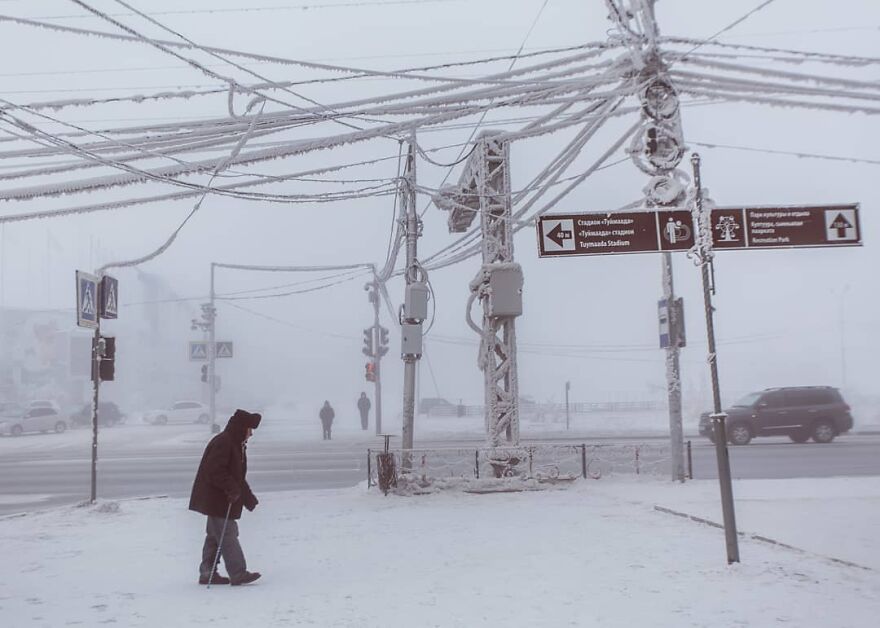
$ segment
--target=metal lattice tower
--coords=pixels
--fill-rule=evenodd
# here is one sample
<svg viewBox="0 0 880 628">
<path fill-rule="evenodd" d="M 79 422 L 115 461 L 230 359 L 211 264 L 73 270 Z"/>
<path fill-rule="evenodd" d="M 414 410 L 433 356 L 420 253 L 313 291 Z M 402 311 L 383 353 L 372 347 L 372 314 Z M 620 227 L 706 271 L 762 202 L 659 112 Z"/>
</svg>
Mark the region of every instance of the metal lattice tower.
<svg viewBox="0 0 880 628">
<path fill-rule="evenodd" d="M 459 233 L 467 230 L 475 218 L 479 215 L 482 240 L 482 268 L 470 285 L 472 295 L 468 305 L 468 323 L 482 336 L 478 364 L 484 375 L 485 424 L 488 446 L 499 447 L 504 436 L 510 444 L 517 445 L 519 440 L 518 385 L 515 325 L 515 315 L 500 316 L 492 312 L 490 298 L 493 287 L 493 272 L 520 269 L 514 262 L 511 222 L 511 196 L 508 141 L 499 138 L 501 131 L 484 131 L 477 138 L 475 149 L 466 164 L 457 186 L 447 186 L 435 199 L 435 204 L 450 211 L 448 221 L 450 232 Z M 470 307 L 475 299 L 480 299 L 483 307 L 482 327 L 475 325 L 470 319 Z"/>
</svg>

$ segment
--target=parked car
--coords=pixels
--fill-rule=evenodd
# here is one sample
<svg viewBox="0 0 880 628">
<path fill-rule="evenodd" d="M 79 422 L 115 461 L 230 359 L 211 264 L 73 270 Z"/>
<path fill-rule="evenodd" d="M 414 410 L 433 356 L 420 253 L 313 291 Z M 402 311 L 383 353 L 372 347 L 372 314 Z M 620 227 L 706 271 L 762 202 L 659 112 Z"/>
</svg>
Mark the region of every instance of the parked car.
<svg viewBox="0 0 880 628">
<path fill-rule="evenodd" d="M 18 418 L 7 418 L 0 422 L 0 434 L 16 436 L 29 432 L 46 432 L 53 431 L 57 433 L 63 433 L 67 428 L 67 424 L 53 407 L 37 407 L 28 410 Z"/>
<path fill-rule="evenodd" d="M 9 418 L 18 418 L 26 411 L 20 404 L 13 402 L 0 402 L 0 418 L 4 417 Z"/>
<path fill-rule="evenodd" d="M 156 425 L 164 425 L 168 423 L 200 423 L 207 424 L 210 420 L 210 415 L 208 406 L 202 403 L 193 401 L 177 401 L 168 408 L 160 410 L 156 410 L 145 413 L 143 417 L 143 421 Z"/>
<path fill-rule="evenodd" d="M 58 404 L 54 401 L 50 400 L 32 400 L 27 405 L 27 409 L 44 408 L 53 408 L 56 412 L 60 412 L 60 408 Z"/>
<path fill-rule="evenodd" d="M 726 423 L 728 441 L 734 445 L 747 445 L 754 437 L 787 435 L 794 442 L 803 443 L 811 438 L 818 443 L 829 443 L 838 435 L 853 428 L 853 419 L 850 413 L 850 407 L 843 399 L 838 389 L 825 386 L 771 388 L 760 392 L 750 393 L 725 410 L 728 416 Z M 706 412 L 700 416 L 699 433 L 714 441 L 710 413 Z"/>
<path fill-rule="evenodd" d="M 422 398 L 419 403 L 419 414 L 423 414 L 437 416 L 456 416 L 458 411 L 458 406 L 442 398 Z"/>
<path fill-rule="evenodd" d="M 98 419 L 99 425 L 109 427 L 124 422 L 125 416 L 114 402 L 99 402 L 98 409 Z M 87 403 L 80 410 L 69 417 L 71 424 L 75 426 L 80 425 L 91 425 L 92 419 L 92 403 Z"/>
</svg>

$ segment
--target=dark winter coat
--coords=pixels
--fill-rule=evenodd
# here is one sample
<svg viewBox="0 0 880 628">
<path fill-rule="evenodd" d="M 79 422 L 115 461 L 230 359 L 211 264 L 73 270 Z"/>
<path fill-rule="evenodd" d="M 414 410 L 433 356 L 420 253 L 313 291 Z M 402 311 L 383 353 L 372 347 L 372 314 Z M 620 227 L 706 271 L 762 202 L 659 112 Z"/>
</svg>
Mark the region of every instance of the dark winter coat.
<svg viewBox="0 0 880 628">
<path fill-rule="evenodd" d="M 259 502 L 246 481 L 247 465 L 245 442 L 248 428 L 257 428 L 262 415 L 248 413 L 242 410 L 238 410 L 229 420 L 224 430 L 210 441 L 205 450 L 194 482 L 190 500 L 189 509 L 209 516 L 225 517 L 228 505 L 232 503 L 229 516 L 231 520 L 240 518 L 243 506 L 252 511 Z"/>
<path fill-rule="evenodd" d="M 357 404 L 359 410 L 362 415 L 366 415 L 369 411 L 371 407 L 371 403 L 368 397 L 364 396 L 359 397 Z"/>
<path fill-rule="evenodd" d="M 332 424 L 333 419 L 335 418 L 335 412 L 329 404 L 323 405 L 320 411 L 319 416 L 323 424 L 327 425 Z"/>
</svg>

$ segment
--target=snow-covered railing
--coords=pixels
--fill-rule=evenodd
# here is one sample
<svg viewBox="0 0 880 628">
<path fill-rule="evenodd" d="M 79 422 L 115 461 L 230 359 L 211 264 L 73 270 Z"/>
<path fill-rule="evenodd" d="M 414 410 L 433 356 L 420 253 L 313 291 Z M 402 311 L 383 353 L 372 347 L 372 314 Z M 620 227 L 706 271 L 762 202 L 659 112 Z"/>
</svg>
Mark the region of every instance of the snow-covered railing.
<svg viewBox="0 0 880 628">
<path fill-rule="evenodd" d="M 666 475 L 669 469 L 670 453 L 668 445 L 657 443 L 583 443 L 579 444 L 533 444 L 514 447 L 484 448 L 447 448 L 402 450 L 393 449 L 388 452 L 393 457 L 397 478 L 404 474 L 427 481 L 442 479 L 483 479 L 509 477 L 552 481 L 563 479 L 587 478 L 598 479 L 609 474 Z M 368 486 L 378 485 L 377 458 L 381 451 L 368 449 Z"/>
</svg>

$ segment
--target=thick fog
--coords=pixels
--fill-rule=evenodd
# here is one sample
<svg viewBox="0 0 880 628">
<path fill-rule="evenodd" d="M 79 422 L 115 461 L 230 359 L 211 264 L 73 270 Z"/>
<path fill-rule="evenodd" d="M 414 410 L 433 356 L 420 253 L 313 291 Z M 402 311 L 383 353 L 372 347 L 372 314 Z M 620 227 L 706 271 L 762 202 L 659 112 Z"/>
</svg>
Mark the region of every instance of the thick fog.
<svg viewBox="0 0 880 628">
<path fill-rule="evenodd" d="M 816 384 L 840 387 L 856 407 L 855 422 L 877 413 L 880 306 L 876 276 L 880 263 L 877 174 L 876 116 L 741 104 L 684 104 L 681 115 L 687 145 L 703 156 L 703 181 L 717 205 L 801 205 L 860 202 L 863 246 L 853 248 L 718 252 L 715 265 L 718 360 L 724 402 L 744 392 L 775 386 Z M 187 360 L 187 342 L 204 338 L 191 324 L 209 295 L 210 263 L 284 265 L 384 264 L 394 212 L 392 195 L 309 205 L 263 203 L 211 195 L 163 255 L 135 269 L 110 270 L 120 281 L 120 318 L 103 326 L 118 337 L 117 381 L 103 386 L 103 394 L 134 414 L 181 399 L 204 399 L 199 363 Z M 661 297 L 661 257 L 656 254 L 538 259 L 533 226 L 516 235 L 515 255 L 525 272 L 524 313 L 518 320 L 520 393 L 537 401 L 561 401 L 566 380 L 576 401 L 665 400 L 665 356 L 658 346 L 657 300 Z M 218 301 L 217 339 L 235 341 L 235 357 L 218 363 L 220 407 L 263 407 L 284 402 L 314 416 L 323 400 L 352 409 L 359 391 L 374 392 L 364 378 L 361 331 L 373 322 L 365 288 L 369 273 L 256 273 L 219 268 L 216 272 L 216 294 L 240 298 Z M 329 8 L 223 14 L 229 0 L 188 2 L 185 9 L 210 8 L 217 12 L 188 14 L 179 4 L 162 0 L 148 4 L 171 27 L 203 44 L 357 67 L 393 69 L 516 52 L 540 7 L 540 0 L 420 3 L 367 7 L 352 11 Z M 193 198 L 69 217 L 10 223 L 0 227 L 0 297 L 5 319 L 21 327 L 8 338 L 20 339 L 41 325 L 74 331 L 74 272 L 143 256 L 162 244 L 193 207 Z M 16 103 L 215 87 L 219 83 L 148 46 L 55 32 L 0 22 L 0 51 L 6 61 L 0 97 Z M 829 3 L 778 1 L 726 34 L 723 41 L 876 57 L 880 6 L 867 0 Z M 480 264 L 473 259 L 430 274 L 435 307 L 420 368 L 419 396 L 482 404 L 483 378 L 477 366 L 477 337 L 464 322 L 469 283 Z M 674 255 L 675 289 L 685 299 L 688 345 L 681 353 L 686 424 L 711 404 L 700 271 L 683 253 Z M 188 100 L 66 109 L 45 114 L 93 129 L 228 115 L 225 94 Z M 609 27 L 603 2 L 552 0 L 529 36 L 524 51 L 605 40 Z M 614 210 L 640 199 L 647 179 L 628 159 L 594 174 L 553 209 L 559 213 Z M 279 175 L 328 164 L 388 158 L 339 178 L 386 179 L 397 175 L 399 142 L 387 138 L 242 169 Z M 658 1 L 657 17 L 663 34 L 708 37 L 747 11 L 755 2 Z M 570 131 L 512 144 L 512 189 L 521 189 L 571 139 Z M 154 183 L 89 194 L 0 204 L 3 215 L 177 191 Z M 5 15 L 46 18 L 57 24 L 102 30 L 112 28 L 65 1 L 0 2 Z M 351 99 L 411 87 L 388 78 L 293 87 L 318 103 Z M 400 412 L 402 372 L 397 329 L 383 303 L 382 324 L 391 329 L 391 350 L 382 365 L 386 416 L 391 420 Z M 423 147 L 453 146 L 431 154 L 439 163 L 455 162 L 473 127 L 453 124 L 418 134 Z M 420 258 L 452 242 L 443 213 L 422 193 L 417 204 L 425 209 Z M 582 173 L 636 119 L 634 115 L 607 123 L 571 168 L 570 174 Z M 431 188 L 457 180 L 462 167 L 442 168 L 418 158 L 417 182 Z M 312 77 L 316 74 L 293 67 L 247 62 L 277 81 Z M 487 115 L 484 128 L 519 128 L 521 112 L 499 110 Z M 274 187 L 290 194 L 328 189 L 303 180 Z M 395 309 L 404 297 L 400 276 L 388 285 Z M 818 154 L 873 162 L 796 157 L 786 153 Z M 149 36 L 171 37 L 129 16 Z M 215 59 L 201 58 L 219 73 L 235 72 Z M 339 283 L 328 289 L 305 292 L 324 278 Z M 71 130 L 45 119 L 41 128 L 52 133 Z M 465 78 L 478 71 L 464 65 L 447 72 Z M 318 132 L 307 127 L 286 137 L 307 138 Z M 705 143 L 780 152 L 708 148 Z M 119 13 L 116 3 L 94 2 L 96 6 Z M 852 68 L 818 68 L 846 76 Z M 506 59 L 490 67 L 500 73 L 510 64 Z M 277 298 L 240 297 L 300 292 Z M 323 125 L 321 134 L 349 129 Z M 33 395 L 55 396 L 56 391 L 35 389 Z M 86 177 L 75 171 L 54 181 Z M 817 71 L 806 62 L 792 71 Z M 3 169 L 27 165 L 10 159 Z M 3 181 L 4 190 L 23 184 Z"/>
</svg>

